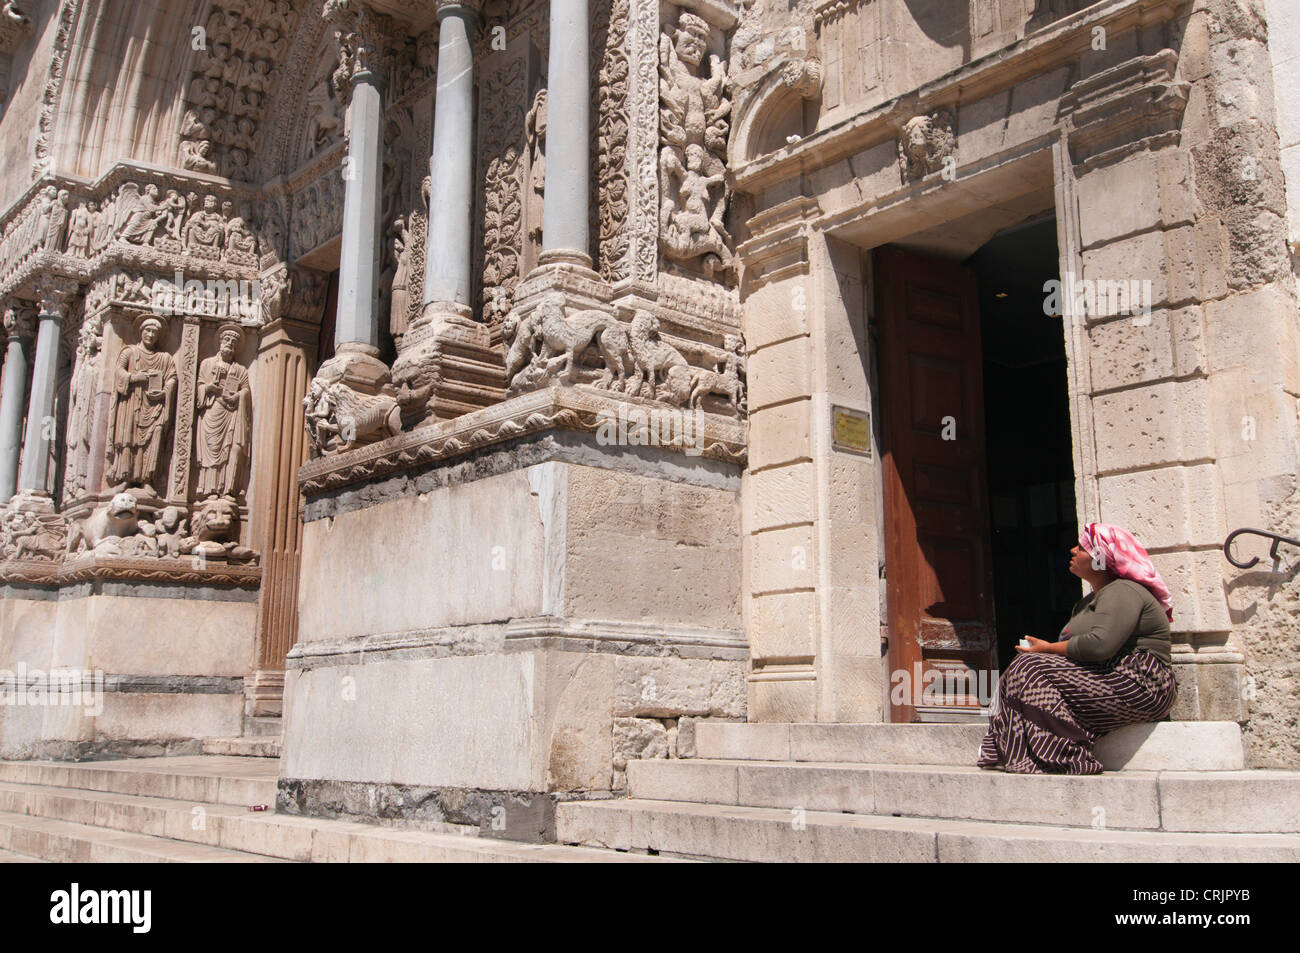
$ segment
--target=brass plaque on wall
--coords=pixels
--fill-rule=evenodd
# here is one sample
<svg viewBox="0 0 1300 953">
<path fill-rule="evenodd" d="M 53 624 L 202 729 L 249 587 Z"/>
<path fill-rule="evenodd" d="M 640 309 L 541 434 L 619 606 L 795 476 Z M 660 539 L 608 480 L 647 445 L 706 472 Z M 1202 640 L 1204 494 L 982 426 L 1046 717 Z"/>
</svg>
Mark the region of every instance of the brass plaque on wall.
<svg viewBox="0 0 1300 953">
<path fill-rule="evenodd" d="M 869 412 L 832 405 L 832 443 L 834 449 L 858 453 L 871 456 L 871 433 Z"/>
</svg>

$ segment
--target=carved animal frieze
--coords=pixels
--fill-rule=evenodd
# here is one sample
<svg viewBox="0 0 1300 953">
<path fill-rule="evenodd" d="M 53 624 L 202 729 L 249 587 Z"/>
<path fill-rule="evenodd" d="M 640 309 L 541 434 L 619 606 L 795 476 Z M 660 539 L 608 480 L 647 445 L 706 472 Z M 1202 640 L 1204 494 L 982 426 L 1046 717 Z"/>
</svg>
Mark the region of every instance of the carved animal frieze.
<svg viewBox="0 0 1300 953">
<path fill-rule="evenodd" d="M 372 395 L 359 393 L 340 381 L 330 383 L 317 376 L 311 383 L 303 401 L 306 429 L 313 456 L 345 451 L 357 446 L 396 435 L 401 429 L 401 412 L 395 395 L 387 393 Z"/>
<path fill-rule="evenodd" d="M 29 511 L 0 509 L 0 562 L 11 560 L 33 560 L 46 561 L 57 560 L 65 548 L 66 524 L 61 516 Z"/>
</svg>

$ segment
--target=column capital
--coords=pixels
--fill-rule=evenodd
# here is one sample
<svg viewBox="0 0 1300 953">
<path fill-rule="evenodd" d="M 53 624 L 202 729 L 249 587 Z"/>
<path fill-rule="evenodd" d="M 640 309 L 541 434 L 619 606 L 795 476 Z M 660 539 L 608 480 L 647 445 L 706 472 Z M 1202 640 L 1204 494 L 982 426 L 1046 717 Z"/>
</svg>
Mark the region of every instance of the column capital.
<svg viewBox="0 0 1300 953">
<path fill-rule="evenodd" d="M 475 17 L 480 14 L 482 7 L 482 0 L 436 0 L 436 13 L 439 23 L 447 15 L 456 12 L 463 12 Z"/>
<path fill-rule="evenodd" d="M 36 298 L 40 316 L 46 318 L 51 316 L 61 318 L 66 304 L 79 287 L 79 283 L 76 279 L 55 275 L 42 275 L 35 283 Z"/>
<path fill-rule="evenodd" d="M 334 27 L 340 63 L 333 76 L 336 91 L 346 95 L 353 83 L 359 79 L 368 78 L 380 84 L 386 83 L 389 70 L 390 49 L 395 24 L 391 17 L 377 12 L 361 0 L 327 0 L 321 18 Z"/>
<path fill-rule="evenodd" d="M 36 313 L 34 309 L 18 304 L 10 304 L 5 307 L 3 317 L 3 325 L 10 340 L 17 338 L 29 339 L 34 335 Z"/>
</svg>

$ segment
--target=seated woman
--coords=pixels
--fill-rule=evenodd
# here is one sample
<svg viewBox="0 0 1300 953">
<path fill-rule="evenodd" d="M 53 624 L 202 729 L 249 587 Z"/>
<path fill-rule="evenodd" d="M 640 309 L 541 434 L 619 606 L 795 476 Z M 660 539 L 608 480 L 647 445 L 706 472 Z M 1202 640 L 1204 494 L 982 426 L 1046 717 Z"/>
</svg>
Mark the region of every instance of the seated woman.
<svg viewBox="0 0 1300 953">
<path fill-rule="evenodd" d="M 1080 534 L 1079 545 L 1072 550 L 1071 572 L 1090 584 L 1092 591 L 1076 604 L 1056 643 L 1030 637 L 1002 674 L 988 732 L 983 741 L 977 765 L 986 768 L 1000 767 L 1011 773 L 1101 774 L 1103 768 L 1091 751 L 1098 736 L 1124 725 L 1162 720 L 1173 706 L 1176 692 L 1170 652 L 1171 605 L 1168 590 L 1143 547 L 1124 528 L 1092 522 Z"/>
</svg>

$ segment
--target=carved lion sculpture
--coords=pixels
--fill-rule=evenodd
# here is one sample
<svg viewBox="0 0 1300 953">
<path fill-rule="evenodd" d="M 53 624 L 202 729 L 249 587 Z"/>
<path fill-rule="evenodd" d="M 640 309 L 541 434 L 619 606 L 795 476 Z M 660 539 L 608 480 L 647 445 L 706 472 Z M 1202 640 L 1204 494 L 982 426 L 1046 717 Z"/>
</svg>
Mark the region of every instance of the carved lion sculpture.
<svg viewBox="0 0 1300 953">
<path fill-rule="evenodd" d="M 564 365 L 559 377 L 567 381 L 573 381 L 577 359 L 593 342 L 598 345 L 609 369 L 622 368 L 622 355 L 617 348 L 618 341 L 613 340 L 605 333 L 614 328 L 614 337 L 618 337 L 621 326 L 613 315 L 597 309 L 580 310 L 566 316 L 564 308 L 564 296 L 556 291 L 544 295 L 531 318 L 536 342 L 540 342 L 540 349 L 535 349 L 535 360 L 541 369 L 541 378 L 552 379 L 558 366 Z"/>
<path fill-rule="evenodd" d="M 625 391 L 630 395 L 662 400 L 680 406 L 689 401 L 692 371 L 686 360 L 677 349 L 659 338 L 659 321 L 650 311 L 637 310 L 629 328 L 630 349 L 635 369 Z"/>
<path fill-rule="evenodd" d="M 516 393 L 527 389 L 536 383 L 537 373 L 534 361 L 540 341 L 531 315 L 522 318 L 516 310 L 511 309 L 502 321 L 502 337 L 508 344 L 505 373 L 509 392 Z"/>
<path fill-rule="evenodd" d="M 358 393 L 340 382 L 326 385 L 321 379 L 314 379 L 303 402 L 306 413 L 305 424 L 312 447 L 319 453 L 330 453 L 351 449 L 362 444 L 388 438 L 401 432 L 401 411 L 396 397 L 390 394 L 369 395 Z"/>
<path fill-rule="evenodd" d="M 67 541 L 67 553 L 71 554 L 87 550 L 104 555 L 134 555 L 141 547 L 126 543 L 141 531 L 137 498 L 132 493 L 123 492 L 115 495 L 105 508 L 97 510 L 90 516 L 70 526 Z"/>
<path fill-rule="evenodd" d="M 898 147 L 900 166 L 905 181 L 912 181 L 939 170 L 947 158 L 953 155 L 955 147 L 955 137 L 951 112 L 939 111 L 932 114 L 917 116 L 908 121 L 903 128 Z"/>
<path fill-rule="evenodd" d="M 193 518 L 193 553 L 200 558 L 215 558 L 233 561 L 248 561 L 256 555 L 252 550 L 238 544 L 239 511 L 234 501 L 227 497 L 208 500 L 198 509 Z"/>
</svg>

